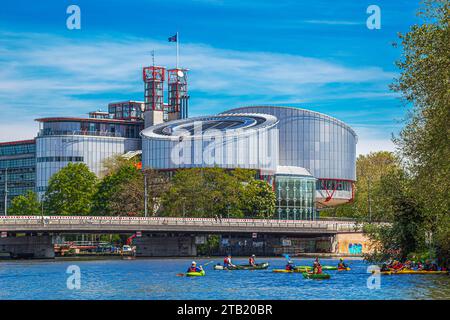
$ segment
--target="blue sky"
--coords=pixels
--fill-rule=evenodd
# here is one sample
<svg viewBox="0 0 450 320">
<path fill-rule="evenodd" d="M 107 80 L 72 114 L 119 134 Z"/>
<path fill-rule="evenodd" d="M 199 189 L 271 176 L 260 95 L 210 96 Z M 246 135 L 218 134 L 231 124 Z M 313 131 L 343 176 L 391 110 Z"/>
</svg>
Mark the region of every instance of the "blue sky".
<svg viewBox="0 0 450 320">
<path fill-rule="evenodd" d="M 412 24 L 417 23 L 416 12 L 419 4 L 414 0 L 262 1 L 181 0 L 163 1 L 138 0 L 116 1 L 73 0 L 69 1 L 30 1 L 16 0 L 3 3 L 0 12 L 0 141 L 30 138 L 35 135 L 37 128 L 34 118 L 49 116 L 82 116 L 95 109 L 105 109 L 108 102 L 128 99 L 143 100 L 142 66 L 151 64 L 151 51 L 155 50 L 156 64 L 171 67 L 175 65 L 175 44 L 167 42 L 167 37 L 178 31 L 180 35 L 180 65 L 190 69 L 190 116 L 216 113 L 239 106 L 261 104 L 297 106 L 329 114 L 350 124 L 359 135 L 358 153 L 380 150 L 394 150 L 389 138 L 401 128 L 406 109 L 397 95 L 387 88 L 398 71 L 394 64 L 402 52 L 391 45 L 397 38 L 397 32 L 406 32 Z M 66 9 L 71 3 L 81 7 L 81 30 L 67 30 L 66 25 Z M 376 3 L 381 9 L 381 30 L 370 30 L 366 27 L 367 7 Z"/>
</svg>

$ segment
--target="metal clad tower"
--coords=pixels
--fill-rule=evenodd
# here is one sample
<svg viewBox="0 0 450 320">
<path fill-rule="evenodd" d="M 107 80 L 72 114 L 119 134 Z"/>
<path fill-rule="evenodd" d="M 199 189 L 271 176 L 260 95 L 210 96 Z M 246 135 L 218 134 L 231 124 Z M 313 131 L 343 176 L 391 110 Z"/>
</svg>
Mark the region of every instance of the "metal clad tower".
<svg viewBox="0 0 450 320">
<path fill-rule="evenodd" d="M 145 107 L 144 111 L 145 127 L 146 127 L 161 123 L 163 122 L 164 108 L 164 91 L 165 69 L 164 67 L 154 66 L 144 67 L 143 70 L 144 92 L 144 99 Z"/>
<path fill-rule="evenodd" d="M 188 102 L 189 98 L 187 81 L 188 81 L 187 69 L 176 68 L 167 70 L 168 74 L 168 120 L 184 119 L 188 117 Z"/>
</svg>

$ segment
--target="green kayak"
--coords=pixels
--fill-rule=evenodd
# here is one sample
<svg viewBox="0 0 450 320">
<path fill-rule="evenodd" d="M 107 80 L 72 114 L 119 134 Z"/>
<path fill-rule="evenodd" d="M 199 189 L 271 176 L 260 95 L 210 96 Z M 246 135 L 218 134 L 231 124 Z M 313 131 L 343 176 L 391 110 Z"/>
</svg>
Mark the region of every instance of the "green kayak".
<svg viewBox="0 0 450 320">
<path fill-rule="evenodd" d="M 308 273 L 304 272 L 306 273 L 302 273 L 303 277 L 307 279 L 330 279 L 330 275 L 325 273 L 319 274 Z"/>
<path fill-rule="evenodd" d="M 264 262 L 262 263 L 257 264 L 254 266 L 252 266 L 248 264 L 244 265 L 237 265 L 234 267 L 229 267 L 231 266 L 225 267 L 224 267 L 221 265 L 216 265 L 214 266 L 214 270 L 260 270 L 267 269 L 269 265 L 269 263 L 268 262 Z"/>
<path fill-rule="evenodd" d="M 188 277 L 205 276 L 205 271 L 203 270 L 199 272 L 187 272 L 186 275 Z"/>
</svg>

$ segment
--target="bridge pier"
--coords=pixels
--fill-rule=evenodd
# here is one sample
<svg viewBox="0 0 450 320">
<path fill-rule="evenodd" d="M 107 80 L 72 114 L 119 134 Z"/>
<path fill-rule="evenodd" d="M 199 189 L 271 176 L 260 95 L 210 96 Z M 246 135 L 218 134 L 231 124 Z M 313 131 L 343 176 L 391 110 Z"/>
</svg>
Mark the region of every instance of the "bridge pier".
<svg viewBox="0 0 450 320">
<path fill-rule="evenodd" d="M 0 238 L 0 257 L 7 258 L 15 258 L 13 259 L 21 258 L 44 259 L 51 259 L 55 257 L 53 241 L 52 236 L 48 235 L 32 235 L 28 234 L 24 236 L 9 236 L 4 238 Z"/>
<path fill-rule="evenodd" d="M 143 233 L 141 237 L 135 238 L 133 242 L 136 247 L 136 257 L 172 257 L 176 256 L 180 257 L 189 256 L 196 256 L 197 254 L 195 240 L 195 236 L 187 234 L 167 233 L 160 234 L 150 233 Z"/>
</svg>

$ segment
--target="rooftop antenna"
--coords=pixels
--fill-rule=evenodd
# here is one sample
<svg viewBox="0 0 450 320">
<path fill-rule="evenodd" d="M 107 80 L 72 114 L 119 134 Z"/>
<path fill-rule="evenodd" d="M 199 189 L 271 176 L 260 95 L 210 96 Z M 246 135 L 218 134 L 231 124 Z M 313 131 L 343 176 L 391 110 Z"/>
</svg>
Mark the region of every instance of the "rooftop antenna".
<svg viewBox="0 0 450 320">
<path fill-rule="evenodd" d="M 152 64 L 154 68 L 155 65 L 155 50 L 153 50 L 151 51 L 152 59 Z"/>
</svg>

